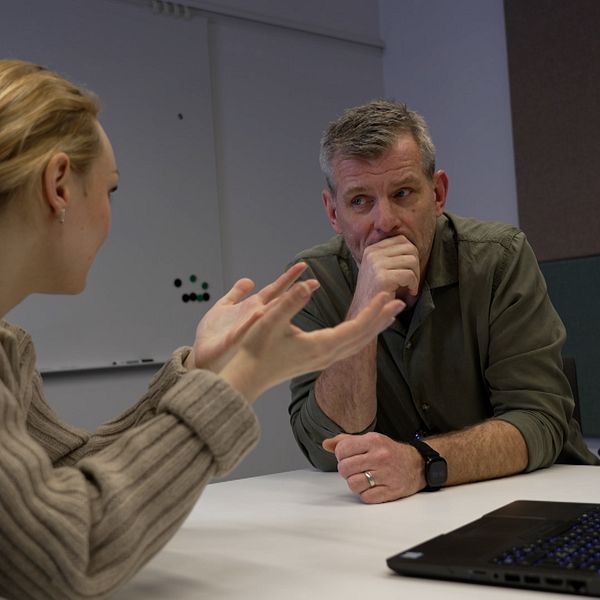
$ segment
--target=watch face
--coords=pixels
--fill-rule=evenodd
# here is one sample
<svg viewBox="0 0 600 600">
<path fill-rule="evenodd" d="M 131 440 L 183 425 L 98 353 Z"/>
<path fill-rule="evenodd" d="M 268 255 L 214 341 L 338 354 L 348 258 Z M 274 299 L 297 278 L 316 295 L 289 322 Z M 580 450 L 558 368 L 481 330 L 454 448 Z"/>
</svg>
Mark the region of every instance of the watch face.
<svg viewBox="0 0 600 600">
<path fill-rule="evenodd" d="M 438 458 L 434 458 L 428 463 L 426 474 L 427 484 L 432 487 L 439 487 L 445 484 L 447 480 L 447 463 L 443 458 L 439 457 Z"/>
</svg>

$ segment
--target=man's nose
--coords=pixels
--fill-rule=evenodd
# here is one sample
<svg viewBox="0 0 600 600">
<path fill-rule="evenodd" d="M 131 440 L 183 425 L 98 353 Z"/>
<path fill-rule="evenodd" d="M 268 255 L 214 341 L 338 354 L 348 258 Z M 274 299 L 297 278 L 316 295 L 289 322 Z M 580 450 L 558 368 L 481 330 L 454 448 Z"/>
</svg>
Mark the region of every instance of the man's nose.
<svg viewBox="0 0 600 600">
<path fill-rule="evenodd" d="M 395 208 L 392 202 L 387 198 L 381 198 L 376 201 L 374 209 L 374 224 L 375 228 L 384 233 L 392 233 L 398 226 L 400 221 L 394 209 Z"/>
</svg>

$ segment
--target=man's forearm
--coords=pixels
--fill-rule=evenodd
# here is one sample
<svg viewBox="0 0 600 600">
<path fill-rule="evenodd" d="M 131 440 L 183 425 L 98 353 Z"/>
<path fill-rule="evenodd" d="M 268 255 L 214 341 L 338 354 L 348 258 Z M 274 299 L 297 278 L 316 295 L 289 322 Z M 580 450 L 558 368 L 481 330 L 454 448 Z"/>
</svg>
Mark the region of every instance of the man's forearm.
<svg viewBox="0 0 600 600">
<path fill-rule="evenodd" d="M 374 340 L 360 352 L 346 359 L 338 361 L 322 372 L 315 383 L 315 398 L 321 410 L 347 433 L 356 433 L 364 431 L 374 420 L 377 412 L 376 385 L 376 364 L 377 340 Z"/>
<path fill-rule="evenodd" d="M 489 420 L 464 430 L 424 440 L 444 457 L 448 464 L 448 485 L 452 485 L 501 477 L 524 471 L 528 464 L 528 450 L 523 436 L 515 426 L 503 420 Z"/>
</svg>

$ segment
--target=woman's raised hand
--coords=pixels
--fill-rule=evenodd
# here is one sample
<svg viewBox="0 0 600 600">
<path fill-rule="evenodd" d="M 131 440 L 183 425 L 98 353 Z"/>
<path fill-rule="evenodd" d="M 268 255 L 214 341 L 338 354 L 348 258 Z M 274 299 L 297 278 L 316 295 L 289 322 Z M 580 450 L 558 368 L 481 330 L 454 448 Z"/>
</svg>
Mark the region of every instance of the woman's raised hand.
<svg viewBox="0 0 600 600">
<path fill-rule="evenodd" d="M 237 344 L 235 352 L 219 371 L 221 376 L 252 401 L 261 393 L 273 386 L 292 377 L 308 372 L 322 370 L 338 360 L 351 356 L 372 340 L 392 323 L 395 317 L 406 305 L 400 300 L 389 300 L 389 295 L 383 292 L 375 297 L 353 318 L 333 327 L 310 332 L 305 332 L 292 324 L 291 319 L 302 309 L 318 286 L 314 280 L 297 283 L 266 305 L 264 310 L 253 315 L 252 323 L 244 328 L 244 334 Z"/>
<path fill-rule="evenodd" d="M 262 315 L 267 307 L 284 293 L 306 268 L 306 263 L 298 263 L 291 267 L 277 279 L 253 295 L 248 296 L 254 287 L 254 282 L 246 278 L 241 279 L 206 313 L 197 326 L 195 342 L 186 362 L 187 368 L 202 368 L 219 372 L 235 353 L 244 335 L 255 321 Z M 313 279 L 311 286 L 319 286 Z"/>
</svg>

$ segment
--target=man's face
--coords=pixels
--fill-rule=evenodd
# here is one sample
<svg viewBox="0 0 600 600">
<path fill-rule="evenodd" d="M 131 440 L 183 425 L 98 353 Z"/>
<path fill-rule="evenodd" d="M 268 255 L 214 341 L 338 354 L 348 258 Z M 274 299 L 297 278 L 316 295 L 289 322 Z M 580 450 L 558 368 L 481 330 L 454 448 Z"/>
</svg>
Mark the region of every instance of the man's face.
<svg viewBox="0 0 600 600">
<path fill-rule="evenodd" d="M 365 248 L 389 237 L 403 235 L 418 248 L 421 268 L 421 278 L 424 275 L 432 246 L 437 217 L 442 214 L 446 198 L 448 179 L 443 171 L 435 172 L 432 182 L 425 174 L 422 167 L 420 152 L 415 141 L 410 134 L 401 135 L 389 151 L 380 157 L 374 159 L 346 158 L 334 159 L 332 163 L 333 182 L 336 186 L 335 198 L 328 189 L 323 192 L 323 199 L 330 222 L 334 230 L 343 236 L 358 265 L 360 265 Z"/>
</svg>

